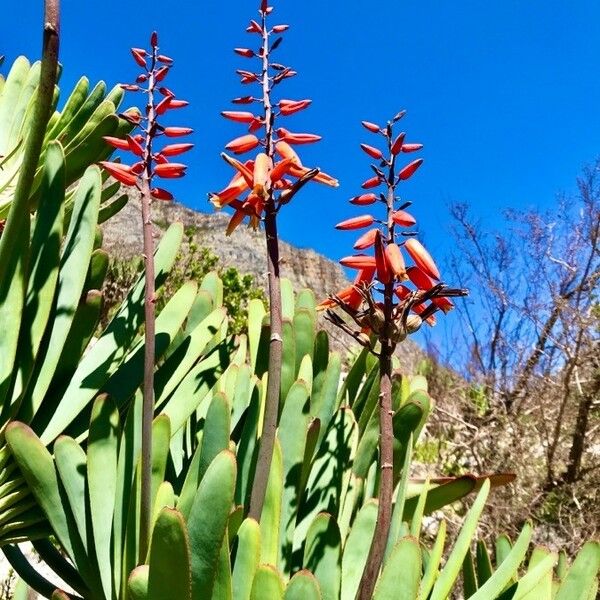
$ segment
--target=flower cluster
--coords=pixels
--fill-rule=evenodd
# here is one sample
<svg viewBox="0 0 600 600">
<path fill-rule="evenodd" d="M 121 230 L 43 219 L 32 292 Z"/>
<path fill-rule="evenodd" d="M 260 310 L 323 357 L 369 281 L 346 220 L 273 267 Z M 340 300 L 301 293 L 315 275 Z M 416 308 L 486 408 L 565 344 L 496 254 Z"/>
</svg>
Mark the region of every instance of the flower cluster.
<svg viewBox="0 0 600 600">
<path fill-rule="evenodd" d="M 184 177 L 187 166 L 180 162 L 171 162 L 172 159 L 190 150 L 194 144 L 181 142 L 167 144 L 159 150 L 153 146 L 156 139 L 163 136 L 167 138 L 179 138 L 192 133 L 192 129 L 185 127 L 164 126 L 157 120 L 170 110 L 182 108 L 188 105 L 187 101 L 176 98 L 174 93 L 162 83 L 175 62 L 169 57 L 159 53 L 157 32 L 153 32 L 150 38 L 151 51 L 132 47 L 131 52 L 134 61 L 143 70 L 137 77 L 134 84 L 121 84 L 123 90 L 147 94 L 147 101 L 144 116 L 137 111 L 127 111 L 119 116 L 140 129 L 141 133 L 129 135 L 124 139 L 106 136 L 103 138 L 107 143 L 117 149 L 131 152 L 138 160 L 133 165 L 104 161 L 100 163 L 109 174 L 126 186 L 147 187 L 152 198 L 160 200 L 173 200 L 173 195 L 164 188 L 152 186 L 154 178 L 170 179 Z"/>
<path fill-rule="evenodd" d="M 454 307 L 449 297 L 466 295 L 466 290 L 449 288 L 440 282 L 440 273 L 432 257 L 416 237 L 416 220 L 407 210 L 412 202 L 403 202 L 397 195 L 397 187 L 412 176 L 422 164 L 423 159 L 417 158 L 402 166 L 397 165 L 402 156 L 421 150 L 422 144 L 406 142 L 406 133 L 393 134 L 394 125 L 405 115 L 403 110 L 383 127 L 367 121 L 362 122 L 363 127 L 384 140 L 386 153 L 373 145 L 361 144 L 361 149 L 377 163 L 370 165 L 374 175 L 362 183 L 363 193 L 352 198 L 349 203 L 358 206 L 370 206 L 379 203 L 386 207 L 385 219 L 377 219 L 373 214 L 365 214 L 348 219 L 336 225 L 339 230 L 369 229 L 356 240 L 354 247 L 359 253 L 341 259 L 340 264 L 359 271 L 352 285 L 331 296 L 320 305 L 320 309 L 327 309 L 327 318 L 353 336 L 362 344 L 371 348 L 371 335 L 375 334 L 379 340 L 388 339 L 395 345 L 420 328 L 423 322 L 434 325 L 436 311 L 448 312 Z M 358 326 L 358 331 L 351 328 L 332 308 L 341 308 Z M 381 292 L 384 301 L 375 301 L 373 291 Z M 385 193 L 374 191 L 385 187 Z M 372 248 L 373 254 L 364 252 Z"/>
<path fill-rule="evenodd" d="M 271 55 L 280 45 L 283 39 L 282 34 L 290 27 L 285 24 L 267 26 L 267 19 L 274 9 L 263 0 L 259 8 L 260 22 L 252 20 L 246 30 L 251 35 L 260 36 L 259 48 L 235 48 L 234 53 L 255 63 L 256 67 L 249 70 L 241 69 L 237 71 L 243 85 L 257 85 L 261 90 L 258 96 L 246 95 L 233 99 L 232 103 L 238 105 L 260 105 L 260 111 L 240 110 L 228 110 L 221 113 L 224 118 L 247 126 L 248 132 L 225 145 L 225 149 L 238 156 L 257 149 L 261 150 L 254 158 L 243 162 L 225 153 L 221 156 L 235 171 L 233 178 L 221 192 L 208 194 L 210 200 L 217 210 L 227 206 L 235 210 L 226 232 L 228 236 L 247 216 L 250 226 L 257 228 L 266 210 L 277 212 L 281 206 L 289 202 L 304 184 L 311 180 L 334 187 L 338 186 L 337 180 L 318 169 L 309 168 L 303 165 L 293 146 L 318 142 L 321 136 L 309 133 L 294 133 L 283 127 L 276 127 L 274 122 L 281 117 L 287 117 L 305 109 L 311 104 L 311 100 L 280 99 L 275 103 L 272 98 L 272 91 L 285 80 L 297 74 L 292 68 L 271 60 Z"/>
</svg>

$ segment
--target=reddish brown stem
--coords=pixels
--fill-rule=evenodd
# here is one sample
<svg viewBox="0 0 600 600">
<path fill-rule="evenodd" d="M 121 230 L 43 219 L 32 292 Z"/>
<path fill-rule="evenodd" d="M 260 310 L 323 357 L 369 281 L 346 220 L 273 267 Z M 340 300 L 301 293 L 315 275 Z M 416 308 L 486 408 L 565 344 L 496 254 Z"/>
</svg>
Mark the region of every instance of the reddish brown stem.
<svg viewBox="0 0 600 600">
<path fill-rule="evenodd" d="M 156 118 L 154 98 L 155 82 L 154 75 L 157 53 L 153 47 L 148 85 L 147 125 L 146 138 L 143 158 L 145 169 L 141 178 L 140 198 L 142 211 L 143 245 L 145 272 L 145 297 L 144 301 L 145 319 L 145 342 L 142 419 L 141 454 L 141 486 L 139 548 L 139 564 L 144 563 L 148 552 L 152 503 L 151 492 L 152 452 L 152 426 L 154 411 L 154 374 L 155 352 L 155 281 L 154 244 L 151 211 L 152 149 L 152 141 L 156 126 Z"/>
<path fill-rule="evenodd" d="M 384 287 L 384 313 L 385 323 L 380 337 L 381 349 L 379 356 L 380 386 L 379 405 L 379 434 L 380 484 L 378 498 L 378 512 L 374 534 L 366 564 L 360 582 L 357 599 L 370 600 L 374 591 L 387 543 L 391 523 L 393 492 L 393 418 L 392 393 L 392 357 L 396 346 L 390 335 L 393 326 L 394 292 L 394 282 L 392 278 Z M 386 227 L 387 231 L 387 244 L 394 243 L 394 223 L 392 216 L 394 210 L 395 188 L 395 156 L 390 152 L 390 163 L 387 182 L 388 190 L 386 199 L 387 213 Z M 388 141 L 391 146 L 391 135 Z"/>
<path fill-rule="evenodd" d="M 278 418 L 281 381 L 282 349 L 282 316 L 279 259 L 279 250 L 277 228 L 277 210 L 272 188 L 268 187 L 264 220 L 267 250 L 267 259 L 270 314 L 270 339 L 267 390 L 263 426 L 260 440 L 255 474 L 250 501 L 248 516 L 259 521 L 264 503 L 275 441 Z M 263 48 L 262 57 L 262 80 L 263 102 L 265 113 L 265 152 L 272 160 L 274 155 L 273 140 L 273 125 L 274 117 L 270 97 L 269 62 L 269 34 L 266 22 L 266 15 L 262 15 L 262 25 Z"/>
</svg>

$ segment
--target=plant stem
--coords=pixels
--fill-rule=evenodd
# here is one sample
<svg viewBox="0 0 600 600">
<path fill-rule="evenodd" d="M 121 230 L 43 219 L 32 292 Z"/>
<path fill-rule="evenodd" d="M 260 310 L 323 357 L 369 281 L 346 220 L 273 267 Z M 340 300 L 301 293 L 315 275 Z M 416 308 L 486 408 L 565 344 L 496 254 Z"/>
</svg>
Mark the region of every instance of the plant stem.
<svg viewBox="0 0 600 600">
<path fill-rule="evenodd" d="M 260 438 L 256 469 L 251 496 L 248 517 L 259 521 L 264 503 L 275 441 L 278 418 L 281 381 L 282 351 L 282 317 L 277 220 L 277 210 L 272 188 L 268 186 L 264 220 L 267 251 L 268 281 L 270 312 L 270 339 L 267 390 L 262 433 Z M 270 96 L 269 63 L 269 34 L 266 24 L 266 15 L 262 14 L 262 25 L 263 48 L 262 57 L 262 80 L 263 102 L 265 113 L 265 153 L 273 160 L 273 125 L 274 117 Z"/>
<path fill-rule="evenodd" d="M 379 405 L 379 430 L 380 482 L 378 500 L 378 511 L 375 529 L 365 568 L 362 575 L 357 596 L 361 600 L 371 600 L 383 559 L 391 523 L 393 492 L 393 418 L 392 395 L 392 358 L 396 345 L 390 337 L 393 325 L 394 293 L 394 280 L 391 278 L 384 286 L 384 300 L 383 304 L 384 324 L 380 337 L 381 349 L 379 357 L 380 386 Z M 391 153 L 387 183 L 388 189 L 386 198 L 387 218 L 386 227 L 388 244 L 395 242 L 393 214 L 395 194 L 395 156 Z M 389 141 L 391 146 L 391 135 Z"/>
<path fill-rule="evenodd" d="M 154 71 L 157 57 L 156 48 L 153 48 L 148 86 L 147 127 L 143 159 L 145 167 L 141 180 L 140 196 L 141 200 L 145 273 L 145 298 L 144 302 L 145 318 L 145 341 L 141 449 L 141 489 L 140 512 L 139 553 L 139 564 L 145 563 L 149 545 L 152 495 L 151 485 L 152 463 L 152 424 L 154 412 L 154 373 L 155 351 L 155 280 L 154 247 L 151 211 L 152 141 L 156 126 L 156 118 L 154 102 Z"/>
</svg>

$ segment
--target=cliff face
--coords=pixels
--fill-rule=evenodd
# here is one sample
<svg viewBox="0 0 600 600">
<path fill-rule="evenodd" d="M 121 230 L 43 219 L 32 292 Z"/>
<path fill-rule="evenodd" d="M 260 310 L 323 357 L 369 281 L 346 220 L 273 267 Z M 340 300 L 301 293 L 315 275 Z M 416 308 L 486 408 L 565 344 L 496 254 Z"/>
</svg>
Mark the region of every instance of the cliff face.
<svg viewBox="0 0 600 600">
<path fill-rule="evenodd" d="M 229 217 L 222 213 L 207 214 L 196 211 L 174 202 L 154 202 L 153 207 L 153 219 L 157 239 L 172 222 L 182 222 L 185 229 L 192 229 L 194 241 L 200 246 L 206 247 L 219 257 L 221 267 L 235 266 L 241 273 L 249 273 L 255 276 L 258 284 L 266 288 L 267 280 L 265 271 L 266 261 L 266 246 L 263 232 L 240 226 L 230 238 L 224 234 Z M 299 249 L 281 240 L 280 245 L 281 276 L 290 279 L 296 290 L 308 288 L 313 290 L 318 300 L 326 298 L 329 294 L 350 285 L 339 264 L 309 249 Z M 114 255 L 127 257 L 142 254 L 142 242 L 140 233 L 141 219 L 141 209 L 137 198 L 131 198 L 126 207 L 103 225 L 104 247 Z M 422 351 L 410 339 L 398 348 L 397 353 L 403 372 L 414 372 L 416 363 L 423 357 Z M 319 326 L 328 331 L 333 348 L 345 354 L 349 348 L 357 345 L 353 339 L 325 320 L 321 316 Z"/>
<path fill-rule="evenodd" d="M 219 257 L 221 266 L 235 266 L 241 273 L 250 273 L 255 276 L 259 284 L 266 286 L 265 262 L 266 250 L 263 231 L 256 232 L 244 226 L 239 227 L 231 237 L 225 237 L 225 230 L 228 219 L 227 215 L 221 213 L 207 214 L 195 211 L 177 203 L 155 202 L 153 206 L 153 217 L 157 238 L 169 224 L 179 221 L 183 223 L 185 229 L 193 229 L 195 242 L 199 245 L 208 248 Z M 312 250 L 299 249 L 281 241 L 280 248 L 282 276 L 289 278 L 296 289 L 311 288 L 318 299 L 324 298 L 330 293 L 349 285 L 348 281 L 339 265 Z M 103 225 L 105 248 L 116 255 L 127 256 L 139 255 L 142 251 L 140 231 L 141 211 L 138 201 L 131 199 L 124 209 Z"/>
</svg>

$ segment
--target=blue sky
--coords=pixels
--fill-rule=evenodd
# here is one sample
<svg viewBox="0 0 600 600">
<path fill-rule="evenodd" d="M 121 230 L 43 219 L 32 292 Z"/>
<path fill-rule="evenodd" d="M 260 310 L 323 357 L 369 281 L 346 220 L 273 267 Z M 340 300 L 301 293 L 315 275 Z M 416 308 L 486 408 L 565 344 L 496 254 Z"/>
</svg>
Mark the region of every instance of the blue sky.
<svg viewBox="0 0 600 600">
<path fill-rule="evenodd" d="M 293 131 L 320 133 L 324 141 L 301 150 L 305 165 L 318 166 L 341 179 L 338 191 L 313 184 L 280 214 L 281 237 L 301 247 L 311 247 L 335 259 L 350 252 L 355 235 L 333 230 L 334 223 L 363 211 L 346 203 L 369 174 L 368 161 L 358 143 L 375 141 L 360 125 L 362 118 L 382 123 L 402 108 L 409 110 L 404 122 L 410 141 L 423 142 L 425 165 L 405 187 L 404 198 L 412 201 L 425 241 L 441 263 L 451 246 L 448 230 L 448 201 L 467 201 L 491 227 L 501 227 L 503 207 L 551 207 L 557 192 L 572 189 L 580 168 L 600 153 L 600 81 L 598 77 L 600 4 L 591 0 L 574 1 L 508 0 L 436 2 L 329 0 L 324 3 L 276 0 L 274 18 L 291 26 L 279 51 L 279 60 L 299 70 L 299 75 L 281 88 L 285 98 L 313 98 L 312 108 L 287 120 L 286 126 Z M 190 108 L 178 112 L 179 123 L 195 129 L 188 177 L 172 186 L 181 202 L 207 212 L 206 192 L 221 189 L 231 172 L 218 156 L 227 140 L 244 133 L 242 126 L 223 121 L 218 112 L 232 107 L 228 100 L 249 90 L 239 85 L 234 69 L 246 67 L 246 59 L 233 55 L 232 47 L 248 45 L 254 38 L 243 31 L 250 18 L 256 18 L 258 1 L 142 1 L 106 0 L 100 3 L 76 0 L 63 0 L 61 60 L 65 66 L 61 86 L 66 92 L 80 75 L 112 84 L 134 78 L 136 70 L 127 48 L 146 44 L 150 30 L 159 30 L 162 50 L 177 60 L 167 84 L 181 97 L 190 101 Z M 10 62 L 20 53 L 36 59 L 40 49 L 41 2 L 20 2 L 18 11 L 6 12 L 0 51 Z"/>
</svg>

